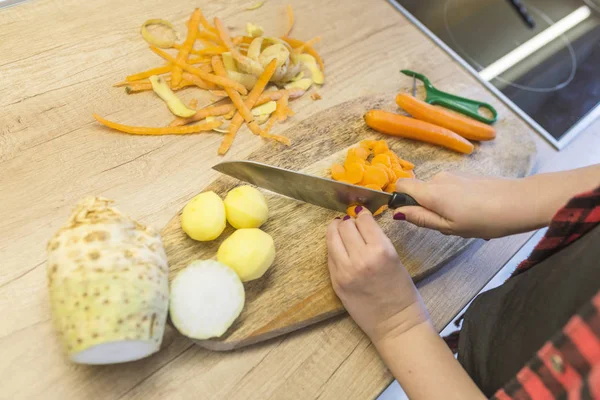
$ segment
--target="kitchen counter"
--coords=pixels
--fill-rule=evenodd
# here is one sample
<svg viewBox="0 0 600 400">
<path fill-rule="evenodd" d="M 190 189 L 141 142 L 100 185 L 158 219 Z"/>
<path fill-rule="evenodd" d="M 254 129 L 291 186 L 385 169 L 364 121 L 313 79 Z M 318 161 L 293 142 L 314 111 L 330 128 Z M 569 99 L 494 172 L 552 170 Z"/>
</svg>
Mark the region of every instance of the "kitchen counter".
<svg viewBox="0 0 600 400">
<path fill-rule="evenodd" d="M 122 123 L 159 126 L 170 120 L 167 110 L 150 94 L 128 95 L 111 86 L 128 74 L 161 64 L 139 35 L 140 24 L 151 17 L 172 20 L 181 31 L 194 6 L 200 6 L 207 17 L 220 16 L 230 28 L 240 32 L 248 21 L 262 25 L 267 33 L 281 34 L 286 27 L 285 4 L 292 3 L 297 18 L 292 36 L 306 40 L 320 34 L 324 40 L 317 46 L 326 63 L 326 84 L 318 91 L 324 99 L 314 102 L 308 95 L 293 104 L 296 114 L 278 132 L 325 108 L 359 96 L 399 89 L 411 84 L 397 72 L 401 67 L 422 72 L 440 88 L 452 82 L 462 88 L 461 94 L 488 102 L 522 126 L 523 134 L 534 134 L 538 148 L 535 171 L 561 170 L 600 162 L 600 139 L 600 121 L 596 121 L 566 149 L 558 153 L 511 112 L 385 1 L 359 2 L 349 0 L 287 1 L 268 0 L 263 7 L 249 12 L 243 8 L 255 1 L 122 1 L 84 2 L 73 0 L 32 0 L 0 11 L 0 255 L 0 398 L 75 398 L 98 399 L 128 398 L 277 399 L 363 399 L 376 397 L 392 379 L 367 338 L 348 317 L 341 317 L 262 344 L 229 353 L 215 353 L 198 347 L 168 327 L 161 352 L 147 359 L 123 365 L 92 367 L 72 364 L 64 357 L 51 324 L 46 286 L 45 247 L 48 238 L 63 224 L 78 199 L 93 193 L 117 200 L 117 206 L 137 220 L 161 229 L 186 201 L 208 184 L 216 173 L 209 168 L 221 160 L 215 153 L 221 138 L 217 135 L 139 137 L 111 133 L 92 120 L 92 111 Z M 419 286 L 436 326 L 441 329 L 486 283 L 531 235 L 525 234 L 474 245 Z M 243 158 L 261 146 L 274 149 L 244 129 L 225 158 L 229 160 Z M 186 90 L 184 99 L 191 99 L 198 91 Z M 201 106 L 209 98 L 199 97 Z"/>
</svg>

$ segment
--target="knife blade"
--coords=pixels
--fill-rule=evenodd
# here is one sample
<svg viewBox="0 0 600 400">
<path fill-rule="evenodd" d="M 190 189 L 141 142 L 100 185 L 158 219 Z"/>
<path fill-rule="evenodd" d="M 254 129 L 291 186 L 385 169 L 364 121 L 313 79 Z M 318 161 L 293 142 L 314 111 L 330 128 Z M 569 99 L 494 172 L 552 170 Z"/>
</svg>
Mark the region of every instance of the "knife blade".
<svg viewBox="0 0 600 400">
<path fill-rule="evenodd" d="M 333 210 L 345 212 L 350 205 L 362 205 L 373 213 L 384 205 L 394 208 L 418 204 L 410 195 L 399 193 L 387 193 L 306 174 L 251 161 L 233 161 L 218 163 L 212 168 L 222 173 L 270 191 L 305 202 Z"/>
</svg>

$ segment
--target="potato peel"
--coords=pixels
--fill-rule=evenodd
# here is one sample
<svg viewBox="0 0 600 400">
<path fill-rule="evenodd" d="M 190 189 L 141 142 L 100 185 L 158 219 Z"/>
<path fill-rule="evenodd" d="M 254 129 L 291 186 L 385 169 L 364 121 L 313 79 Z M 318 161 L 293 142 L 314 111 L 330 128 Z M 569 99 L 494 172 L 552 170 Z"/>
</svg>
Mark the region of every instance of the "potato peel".
<svg viewBox="0 0 600 400">
<path fill-rule="evenodd" d="M 159 76 L 154 75 L 149 78 L 153 90 L 167 105 L 170 111 L 176 116 L 186 118 L 193 116 L 196 112 L 196 110 L 190 109 L 177 97 L 163 78 Z"/>
<path fill-rule="evenodd" d="M 263 6 L 266 1 L 267 0 L 261 0 L 263 1 L 259 1 L 247 7 L 246 6 L 246 10 L 251 11 L 251 10 L 255 10 Z"/>
<path fill-rule="evenodd" d="M 176 40 L 179 40 L 179 35 L 172 24 L 166 20 L 160 19 L 150 19 L 145 21 L 141 28 L 141 34 L 145 41 L 154 46 L 165 49 L 168 48 L 172 48 Z M 147 28 L 152 25 L 159 25 L 170 29 L 173 33 L 173 38 L 169 39 L 162 39 L 157 37 L 151 33 Z"/>
</svg>

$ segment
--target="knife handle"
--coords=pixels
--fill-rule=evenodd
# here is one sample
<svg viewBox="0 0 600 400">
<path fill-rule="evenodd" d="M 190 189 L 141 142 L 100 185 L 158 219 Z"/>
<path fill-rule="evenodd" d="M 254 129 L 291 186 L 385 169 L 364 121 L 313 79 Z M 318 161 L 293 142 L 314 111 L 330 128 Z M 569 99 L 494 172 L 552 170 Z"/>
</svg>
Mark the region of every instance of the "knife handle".
<svg viewBox="0 0 600 400">
<path fill-rule="evenodd" d="M 405 206 L 420 206 L 418 202 L 414 198 L 407 194 L 403 193 L 394 192 L 388 204 L 391 209 L 394 209 Z"/>
</svg>

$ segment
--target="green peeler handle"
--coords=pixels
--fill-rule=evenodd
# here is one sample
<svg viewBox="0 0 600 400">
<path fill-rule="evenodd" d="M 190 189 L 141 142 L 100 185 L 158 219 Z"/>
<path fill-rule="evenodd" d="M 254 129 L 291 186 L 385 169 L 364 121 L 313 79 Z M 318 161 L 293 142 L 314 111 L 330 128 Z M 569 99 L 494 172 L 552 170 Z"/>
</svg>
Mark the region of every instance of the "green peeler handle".
<svg viewBox="0 0 600 400">
<path fill-rule="evenodd" d="M 465 98 L 441 91 L 435 88 L 430 82 L 428 78 L 421 74 L 408 70 L 401 70 L 402 73 L 408 76 L 413 77 L 423 82 L 426 90 L 426 102 L 433 105 L 439 105 L 466 115 L 487 124 L 493 124 L 497 119 L 497 111 L 489 104 Z M 484 108 L 490 111 L 493 116 L 492 119 L 486 118 L 479 113 L 480 108 Z"/>
</svg>

